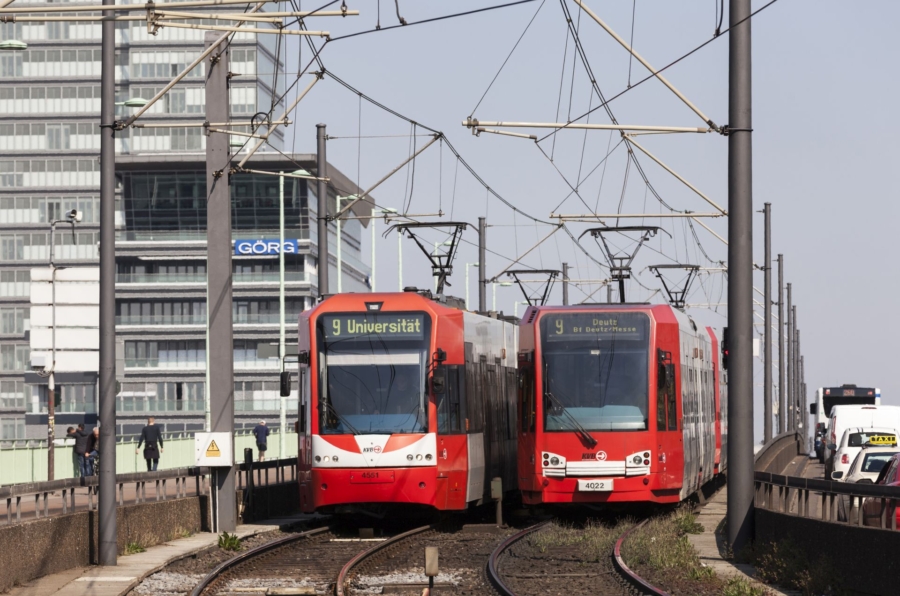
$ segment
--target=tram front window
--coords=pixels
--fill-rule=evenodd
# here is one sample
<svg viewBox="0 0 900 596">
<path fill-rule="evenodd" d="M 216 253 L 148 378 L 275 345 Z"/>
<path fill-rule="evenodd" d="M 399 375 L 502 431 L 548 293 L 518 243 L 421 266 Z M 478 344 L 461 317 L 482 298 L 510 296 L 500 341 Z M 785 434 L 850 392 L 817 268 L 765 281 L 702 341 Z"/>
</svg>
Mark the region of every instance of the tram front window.
<svg viewBox="0 0 900 596">
<path fill-rule="evenodd" d="M 319 324 L 319 433 L 324 434 L 383 434 L 427 432 L 427 398 L 425 390 L 429 339 L 429 319 L 422 314 L 365 314 L 353 315 L 322 315 Z"/>
<path fill-rule="evenodd" d="M 643 313 L 568 313 L 548 315 L 541 320 L 544 408 L 544 427 L 546 431 L 630 431 L 647 429 L 649 366 L 649 318 Z"/>
</svg>

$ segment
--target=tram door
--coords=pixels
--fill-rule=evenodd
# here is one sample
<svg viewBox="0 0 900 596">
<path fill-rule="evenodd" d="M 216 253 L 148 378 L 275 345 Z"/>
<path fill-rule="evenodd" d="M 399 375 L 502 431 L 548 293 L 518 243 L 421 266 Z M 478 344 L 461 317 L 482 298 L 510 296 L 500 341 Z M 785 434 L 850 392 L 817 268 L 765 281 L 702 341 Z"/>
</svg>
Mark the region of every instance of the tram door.
<svg viewBox="0 0 900 596">
<path fill-rule="evenodd" d="M 518 435 L 517 472 L 519 489 L 525 491 L 539 490 L 535 483 L 536 477 L 535 465 L 536 431 L 536 405 L 533 351 L 518 353 L 518 367 L 517 392 L 520 416 L 518 423 Z"/>
<path fill-rule="evenodd" d="M 661 488 L 674 488 L 681 484 L 682 463 L 680 455 L 683 450 L 683 436 L 678 424 L 677 389 L 676 367 L 672 360 L 672 353 L 658 348 L 657 353 L 657 377 L 656 426 L 658 442 L 656 449 L 657 464 L 661 479 Z"/>
</svg>

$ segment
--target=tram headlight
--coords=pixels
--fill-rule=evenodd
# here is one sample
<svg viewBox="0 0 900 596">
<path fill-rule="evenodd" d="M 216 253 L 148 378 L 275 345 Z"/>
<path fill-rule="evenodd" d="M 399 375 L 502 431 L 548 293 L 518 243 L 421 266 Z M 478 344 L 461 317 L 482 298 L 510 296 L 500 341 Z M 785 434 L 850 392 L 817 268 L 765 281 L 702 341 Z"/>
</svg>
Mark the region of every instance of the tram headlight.
<svg viewBox="0 0 900 596">
<path fill-rule="evenodd" d="M 423 457 L 421 454 L 417 454 L 416 456 L 416 460 L 419 461 L 420 461 L 424 458 Z"/>
<path fill-rule="evenodd" d="M 558 465 L 560 462 L 559 458 L 555 457 L 552 457 L 550 460 L 551 465 Z"/>
<path fill-rule="evenodd" d="M 336 463 L 338 462 L 338 456 L 336 455 L 332 457 L 332 461 Z"/>
<path fill-rule="evenodd" d="M 406 457 L 408 461 L 413 461 L 413 456 L 412 454 L 408 454 Z"/>
<path fill-rule="evenodd" d="M 318 464 L 318 462 L 321 462 L 321 456 L 317 455 L 315 456 L 315 460 Z"/>
<path fill-rule="evenodd" d="M 323 459 L 325 463 L 330 461 L 330 457 L 326 455 Z"/>
<path fill-rule="evenodd" d="M 425 458 L 427 461 L 431 461 L 433 458 L 432 454 L 427 454 L 426 453 Z"/>
<path fill-rule="evenodd" d="M 641 455 L 635 455 L 632 460 L 635 465 L 639 465 L 642 463 L 642 459 Z"/>
</svg>

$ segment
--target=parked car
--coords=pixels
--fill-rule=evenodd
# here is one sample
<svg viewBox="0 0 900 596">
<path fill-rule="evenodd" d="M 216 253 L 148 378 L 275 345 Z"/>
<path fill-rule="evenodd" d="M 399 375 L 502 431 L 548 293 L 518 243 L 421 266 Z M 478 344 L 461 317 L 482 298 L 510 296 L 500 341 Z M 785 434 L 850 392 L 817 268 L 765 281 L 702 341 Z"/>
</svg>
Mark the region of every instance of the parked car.
<svg viewBox="0 0 900 596">
<path fill-rule="evenodd" d="M 825 479 L 831 478 L 831 473 L 834 469 L 834 456 L 838 447 L 837 443 L 841 440 L 846 429 L 854 427 L 869 428 L 888 428 L 900 430 L 900 406 L 863 405 L 837 405 L 832 408 L 826 437 L 825 466 Z"/>
<path fill-rule="evenodd" d="M 881 471 L 884 467 L 891 459 L 893 455 L 900 453 L 900 447 L 864 447 L 858 453 L 844 476 L 836 479 L 848 483 L 874 483 L 877 479 Z"/>
<path fill-rule="evenodd" d="M 890 505 L 879 498 L 865 498 L 862 505 L 863 525 L 876 527 L 880 528 L 883 512 L 885 507 Z M 900 478 L 898 478 L 898 469 L 900 469 L 900 454 L 895 454 L 891 458 L 884 466 L 874 484 L 884 486 L 900 487 Z M 900 507 L 896 507 L 895 514 L 897 518 L 897 527 L 900 528 Z M 892 521 L 888 518 L 886 525 L 889 529 Z"/>
<path fill-rule="evenodd" d="M 842 480 L 856 456 L 866 446 L 896 447 L 898 442 L 896 429 L 883 427 L 871 428 L 854 427 L 846 430 L 843 435 L 835 455 L 830 479 L 835 480 Z"/>
</svg>

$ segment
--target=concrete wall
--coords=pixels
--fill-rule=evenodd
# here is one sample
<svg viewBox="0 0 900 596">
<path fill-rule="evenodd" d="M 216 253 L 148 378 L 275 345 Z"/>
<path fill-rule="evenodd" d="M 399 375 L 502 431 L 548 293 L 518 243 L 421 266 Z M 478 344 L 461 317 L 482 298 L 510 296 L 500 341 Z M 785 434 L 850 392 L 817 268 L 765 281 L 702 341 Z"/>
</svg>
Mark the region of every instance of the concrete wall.
<svg viewBox="0 0 900 596">
<path fill-rule="evenodd" d="M 0 593 L 17 584 L 50 574 L 77 567 L 84 567 L 96 563 L 98 534 L 96 511 L 86 511 L 68 515 L 32 521 L 0 528 Z M 118 548 L 120 555 L 131 542 L 146 547 L 172 540 L 184 532 L 196 533 L 205 528 L 208 517 L 208 497 L 187 498 L 120 507 L 117 514 Z"/>
<path fill-rule="evenodd" d="M 755 509 L 756 545 L 779 542 L 789 539 L 799 548 L 804 550 L 808 560 L 813 561 L 825 555 L 844 580 L 845 587 L 864 594 L 895 595 L 899 590 L 895 571 L 893 567 L 895 554 L 900 552 L 900 532 L 820 521 Z"/>
</svg>

